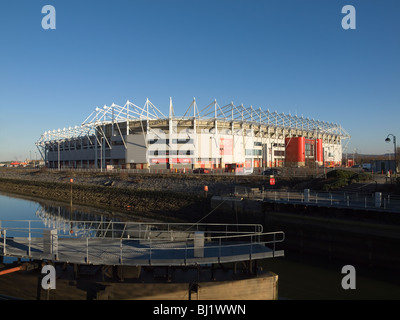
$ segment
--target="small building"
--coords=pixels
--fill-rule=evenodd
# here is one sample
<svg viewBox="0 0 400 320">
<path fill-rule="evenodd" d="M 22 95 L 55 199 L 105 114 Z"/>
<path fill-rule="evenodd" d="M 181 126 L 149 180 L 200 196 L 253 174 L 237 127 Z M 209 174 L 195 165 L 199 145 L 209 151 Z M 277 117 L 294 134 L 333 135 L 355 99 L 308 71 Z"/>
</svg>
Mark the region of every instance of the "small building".
<svg viewBox="0 0 400 320">
<path fill-rule="evenodd" d="M 385 172 L 391 171 L 393 174 L 395 171 L 395 160 L 372 160 L 371 163 L 371 171 L 374 172 L 387 173 Z"/>
</svg>

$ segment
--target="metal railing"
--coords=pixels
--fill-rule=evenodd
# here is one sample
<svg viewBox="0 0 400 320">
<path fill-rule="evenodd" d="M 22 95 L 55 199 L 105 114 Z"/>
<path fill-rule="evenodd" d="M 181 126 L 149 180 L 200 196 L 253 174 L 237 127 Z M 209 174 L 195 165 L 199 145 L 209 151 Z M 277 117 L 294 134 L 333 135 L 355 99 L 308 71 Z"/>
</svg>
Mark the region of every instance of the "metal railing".
<svg viewBox="0 0 400 320">
<path fill-rule="evenodd" d="M 185 232 L 192 233 L 196 231 L 203 231 L 210 235 L 218 234 L 228 236 L 235 234 L 239 235 L 244 234 L 259 234 L 263 232 L 263 226 L 260 224 L 235 224 L 213 223 L 179 223 L 157 222 L 125 222 L 109 220 L 69 220 L 64 218 L 58 219 L 55 217 L 51 221 L 47 221 L 45 227 L 42 220 L 0 220 L 0 230 L 8 230 L 20 236 L 30 236 L 40 234 L 42 229 L 57 229 L 59 236 L 67 236 L 101 238 L 107 237 L 116 238 L 125 238 L 130 239 L 135 232 L 135 238 L 142 239 L 147 238 L 149 233 L 168 234 L 180 232 Z"/>
<path fill-rule="evenodd" d="M 285 236 L 282 231 L 263 233 L 261 225 L 253 224 L 238 225 L 232 224 L 203 224 L 175 223 L 148 223 L 101 221 L 72 221 L 63 223 L 53 229 L 49 229 L 42 226 L 34 226 L 41 221 L 22 220 L 24 221 L 0 220 L 0 231 L 2 238 L 2 254 L 18 257 L 71 261 L 76 260 L 82 263 L 107 264 L 118 264 L 141 263 L 150 265 L 156 262 L 164 264 L 181 264 L 194 263 L 198 260 L 223 261 L 232 256 L 250 259 L 266 252 L 265 248 L 271 251 L 271 255 L 275 256 L 277 243 L 284 241 Z"/>
<path fill-rule="evenodd" d="M 310 205 L 346 207 L 365 209 L 383 210 L 399 212 L 400 214 L 400 196 L 387 194 L 378 192 L 369 193 L 345 192 L 332 192 L 314 191 L 307 189 L 302 191 L 284 190 L 261 190 L 258 188 L 236 187 L 233 196 L 238 197 L 252 199 L 259 199 L 265 201 L 271 201 L 283 203 L 302 203 Z"/>
</svg>

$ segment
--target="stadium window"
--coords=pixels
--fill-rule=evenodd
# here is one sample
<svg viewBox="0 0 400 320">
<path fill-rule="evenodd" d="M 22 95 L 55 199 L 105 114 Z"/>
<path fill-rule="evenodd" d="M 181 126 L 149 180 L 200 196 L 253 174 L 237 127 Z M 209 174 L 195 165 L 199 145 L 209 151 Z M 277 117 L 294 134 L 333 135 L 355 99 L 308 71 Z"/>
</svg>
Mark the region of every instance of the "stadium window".
<svg viewBox="0 0 400 320">
<path fill-rule="evenodd" d="M 285 155 L 285 151 L 277 150 L 274 151 L 274 156 L 277 157 L 284 157 Z"/>
<path fill-rule="evenodd" d="M 309 157 L 314 155 L 314 145 L 312 144 L 306 143 L 305 146 L 305 156 L 308 156 Z"/>
</svg>

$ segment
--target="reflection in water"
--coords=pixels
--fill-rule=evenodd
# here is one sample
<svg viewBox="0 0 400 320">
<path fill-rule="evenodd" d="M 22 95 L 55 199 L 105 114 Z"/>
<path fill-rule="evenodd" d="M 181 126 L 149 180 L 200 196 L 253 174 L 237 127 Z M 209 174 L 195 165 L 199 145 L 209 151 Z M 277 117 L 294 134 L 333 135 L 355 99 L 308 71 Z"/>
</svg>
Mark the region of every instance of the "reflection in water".
<svg viewBox="0 0 400 320">
<path fill-rule="evenodd" d="M 18 228 L 25 228 L 24 231 L 19 230 L 18 234 L 9 229 L 8 235 L 13 236 L 28 237 L 28 225 L 31 230 L 40 230 L 40 233 L 36 232 L 32 232 L 32 236 L 41 236 L 42 228 L 57 229 L 59 235 L 74 236 L 115 236 L 117 233 L 117 224 L 108 224 L 111 222 L 131 221 L 150 222 L 154 222 L 154 220 L 130 215 L 129 217 L 103 210 L 80 206 L 74 206 L 66 205 L 53 201 L 45 201 L 37 199 L 27 199 L 21 196 L 0 194 L 0 226 L 3 220 L 3 226 Z M 114 216 L 115 214 L 119 217 Z"/>
<path fill-rule="evenodd" d="M 59 202 L 51 201 L 46 201 L 39 199 L 26 198 L 18 195 L 0 193 L 0 220 L 42 220 L 46 226 L 51 226 L 51 224 L 61 220 L 68 221 L 79 221 L 102 220 L 107 221 L 112 220 L 117 221 L 117 219 L 111 218 L 113 213 L 103 210 L 80 206 L 76 206 L 66 205 Z"/>
<path fill-rule="evenodd" d="M 46 226 L 54 226 L 62 222 L 77 221 L 94 221 L 101 220 L 108 221 L 113 220 L 103 215 L 95 214 L 84 211 L 77 209 L 72 210 L 66 207 L 46 204 L 41 203 L 38 209 L 36 210 L 35 215 L 43 221 Z M 116 221 L 115 219 L 112 221 Z"/>
<path fill-rule="evenodd" d="M 45 204 L 41 203 L 35 213 L 36 217 L 41 220 L 45 227 L 55 229 L 60 233 L 78 236 L 100 236 L 96 233 L 99 228 L 99 226 L 107 222 L 113 221 L 114 222 L 119 221 L 119 219 L 110 219 L 108 216 L 91 213 L 77 209 L 71 210 L 71 208 L 55 205 Z"/>
</svg>

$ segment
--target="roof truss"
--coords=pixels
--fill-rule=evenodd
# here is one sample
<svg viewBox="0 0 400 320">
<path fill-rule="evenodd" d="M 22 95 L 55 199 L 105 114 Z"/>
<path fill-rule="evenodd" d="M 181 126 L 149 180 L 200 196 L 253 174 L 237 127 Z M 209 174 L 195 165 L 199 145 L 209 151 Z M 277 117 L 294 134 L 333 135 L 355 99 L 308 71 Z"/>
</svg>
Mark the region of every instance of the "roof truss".
<svg viewBox="0 0 400 320">
<path fill-rule="evenodd" d="M 265 110 L 251 106 L 246 108 L 242 104 L 237 106 L 232 102 L 221 107 L 215 100 L 211 103 L 199 111 L 195 97 L 182 117 L 175 117 L 173 110 L 171 99 L 170 104 L 169 117 L 175 119 L 190 119 L 232 121 L 245 123 L 249 123 L 255 125 L 264 125 L 268 127 L 280 127 L 290 129 L 300 129 L 309 132 L 336 135 L 346 139 L 351 137 L 340 125 L 328 122 L 301 117 Z M 110 106 L 98 107 L 83 121 L 81 125 L 67 128 L 45 131 L 41 136 L 36 143 L 37 148 L 43 147 L 47 144 L 80 138 L 95 136 L 97 139 L 96 131 L 100 135 L 106 138 L 101 128 L 105 124 L 115 124 L 122 137 L 119 123 L 140 120 L 150 120 L 169 119 L 162 112 L 147 99 L 145 105 L 141 108 L 128 100 L 122 107 L 114 103 Z"/>
</svg>

